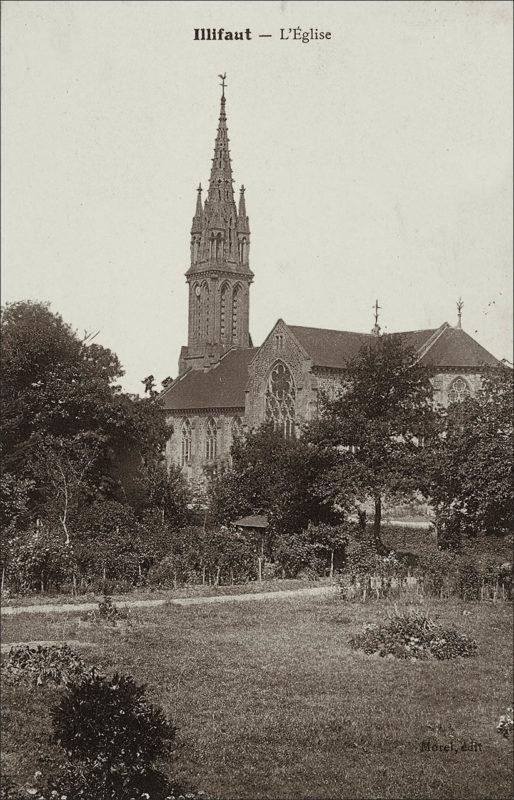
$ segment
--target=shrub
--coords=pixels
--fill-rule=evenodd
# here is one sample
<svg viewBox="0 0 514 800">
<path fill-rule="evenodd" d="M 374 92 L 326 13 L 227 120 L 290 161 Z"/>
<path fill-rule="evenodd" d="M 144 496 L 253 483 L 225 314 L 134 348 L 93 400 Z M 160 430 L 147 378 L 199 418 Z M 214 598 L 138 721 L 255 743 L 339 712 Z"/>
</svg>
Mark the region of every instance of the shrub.
<svg viewBox="0 0 514 800">
<path fill-rule="evenodd" d="M 129 612 L 120 608 L 114 603 L 109 595 L 104 595 L 104 599 L 98 602 L 98 610 L 89 611 L 80 618 L 84 621 L 100 624 L 107 624 L 115 627 L 119 621 L 128 619 Z"/>
<path fill-rule="evenodd" d="M 112 678 L 91 672 L 78 682 L 70 684 L 59 704 L 51 712 L 54 731 L 53 740 L 66 750 L 69 761 L 60 775 L 49 784 L 48 788 L 71 797 L 123 800 L 149 793 L 151 798 L 164 797 L 169 786 L 165 777 L 154 765 L 155 760 L 170 752 L 176 729 L 165 717 L 162 710 L 149 703 L 145 696 L 145 686 L 137 685 L 131 676 L 115 674 Z"/>
<path fill-rule="evenodd" d="M 87 668 L 81 657 L 71 648 L 67 645 L 56 645 L 31 647 L 27 645 L 22 645 L 12 648 L 6 658 L 2 663 L 2 677 L 10 682 L 26 682 L 35 686 L 66 686 L 79 679 L 87 673 Z"/>
<path fill-rule="evenodd" d="M 402 615 L 396 614 L 385 624 L 369 626 L 363 632 L 350 638 L 350 646 L 355 649 L 361 649 L 368 654 L 377 653 L 381 656 L 391 655 L 401 659 L 423 659 L 434 657 L 439 660 L 455 658 L 459 656 L 470 657 L 477 653 L 477 642 L 452 628 L 444 628 L 436 624 L 426 613 L 410 612 Z"/>
<path fill-rule="evenodd" d="M 504 715 L 500 716 L 499 723 L 496 729 L 504 738 L 508 738 L 514 729 L 513 708 L 509 707 Z"/>
</svg>

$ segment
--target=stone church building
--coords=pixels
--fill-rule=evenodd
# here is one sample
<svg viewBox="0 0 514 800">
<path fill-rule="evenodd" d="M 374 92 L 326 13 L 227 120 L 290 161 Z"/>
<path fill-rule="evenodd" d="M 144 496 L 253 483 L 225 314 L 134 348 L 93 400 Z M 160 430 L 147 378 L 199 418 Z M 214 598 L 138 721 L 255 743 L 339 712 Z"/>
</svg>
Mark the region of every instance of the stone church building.
<svg viewBox="0 0 514 800">
<path fill-rule="evenodd" d="M 250 230 L 243 185 L 240 190 L 237 206 L 234 196 L 226 113 L 226 101 L 223 87 L 219 119 L 207 197 L 202 202 L 202 187 L 198 187 L 195 213 L 192 221 L 190 266 L 186 274 L 189 291 L 188 339 L 179 356 L 179 375 L 158 397 L 172 426 L 172 434 L 167 446 L 167 461 L 180 465 L 188 478 L 201 481 L 206 472 L 230 463 L 230 449 L 234 436 L 270 421 L 287 436 L 297 435 L 303 422 L 317 415 L 320 391 L 329 391 L 344 378 L 346 364 L 372 336 L 381 335 L 378 322 L 370 333 L 292 326 L 279 319 L 260 347 L 253 346 L 249 330 L 249 309 L 250 289 L 254 275 L 250 268 Z M 457 326 L 445 322 L 435 329 L 400 332 L 402 339 L 416 350 L 420 361 L 431 368 L 435 401 L 444 404 L 474 393 L 479 386 L 483 369 L 499 362 L 461 328 L 460 304 Z"/>
</svg>

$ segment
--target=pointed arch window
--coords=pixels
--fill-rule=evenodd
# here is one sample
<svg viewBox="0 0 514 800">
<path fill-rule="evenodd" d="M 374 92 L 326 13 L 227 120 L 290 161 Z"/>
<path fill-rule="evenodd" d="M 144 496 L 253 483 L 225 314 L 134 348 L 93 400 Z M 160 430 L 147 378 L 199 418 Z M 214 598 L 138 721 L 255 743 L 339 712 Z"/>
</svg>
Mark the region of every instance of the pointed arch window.
<svg viewBox="0 0 514 800">
<path fill-rule="evenodd" d="M 199 237 L 195 236 L 193 242 L 193 262 L 195 265 L 198 261 L 199 251 Z"/>
<path fill-rule="evenodd" d="M 233 342 L 237 341 L 238 334 L 241 322 L 240 319 L 240 308 L 241 288 L 238 283 L 234 288 L 233 292 L 232 305 L 232 340 Z"/>
<path fill-rule="evenodd" d="M 240 241 L 240 260 L 241 264 L 245 264 L 246 263 L 247 253 L 247 241 L 245 237 Z"/>
<path fill-rule="evenodd" d="M 220 337 L 222 341 L 226 340 L 227 336 L 227 307 L 229 300 L 229 295 L 230 287 L 226 282 L 221 288 L 220 299 Z"/>
<path fill-rule="evenodd" d="M 209 335 L 210 323 L 209 314 L 210 310 L 209 305 L 209 287 L 206 281 L 202 284 L 201 297 L 201 334 L 204 339 L 208 339 Z"/>
<path fill-rule="evenodd" d="M 200 331 L 201 307 L 201 287 L 196 283 L 193 287 L 193 330 L 194 334 L 198 335 Z"/>
<path fill-rule="evenodd" d="M 243 431 L 243 425 L 241 417 L 234 417 L 232 421 L 231 430 L 232 435 L 232 439 L 237 439 L 241 438 Z"/>
<path fill-rule="evenodd" d="M 450 403 L 456 402 L 460 402 L 469 397 L 471 393 L 467 381 L 463 378 L 459 376 L 452 383 L 449 390 L 448 395 L 448 399 Z"/>
<path fill-rule="evenodd" d="M 191 422 L 186 418 L 182 424 L 181 435 L 181 466 L 187 465 L 191 462 L 192 446 L 192 431 Z"/>
<path fill-rule="evenodd" d="M 207 423 L 206 434 L 206 457 L 207 461 L 214 461 L 217 456 L 217 427 L 214 419 L 210 418 Z"/>
<path fill-rule="evenodd" d="M 275 430 L 280 431 L 285 438 L 291 438 L 295 436 L 295 404 L 296 392 L 293 377 L 287 365 L 282 362 L 277 362 L 269 375 L 265 397 L 266 407 L 266 421 L 271 422 Z"/>
<path fill-rule="evenodd" d="M 223 234 L 219 233 L 216 235 L 215 248 L 215 258 L 217 261 L 221 259 L 223 254 L 223 244 L 222 235 Z"/>
</svg>

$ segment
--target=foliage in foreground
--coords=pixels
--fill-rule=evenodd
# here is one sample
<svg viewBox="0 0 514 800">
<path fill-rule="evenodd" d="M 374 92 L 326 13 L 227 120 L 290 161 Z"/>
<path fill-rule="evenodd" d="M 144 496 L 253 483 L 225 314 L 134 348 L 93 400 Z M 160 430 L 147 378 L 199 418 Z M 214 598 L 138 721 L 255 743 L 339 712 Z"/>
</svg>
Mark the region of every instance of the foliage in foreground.
<svg viewBox="0 0 514 800">
<path fill-rule="evenodd" d="M 100 800 L 104 798 L 127 798 L 140 796 L 145 791 L 158 797 L 166 795 L 167 781 L 164 775 L 154 767 L 154 762 L 170 752 L 177 729 L 164 717 L 163 711 L 146 701 L 145 686 L 137 685 L 131 676 L 116 674 L 110 677 L 90 672 L 81 681 L 69 686 L 59 703 L 51 712 L 54 732 L 53 740 L 63 748 L 69 759 L 66 773 L 57 779 L 53 788 L 59 792 L 68 793 L 72 788 L 74 797 L 87 797 L 86 791 Z"/>
<path fill-rule="evenodd" d="M 439 660 L 474 656 L 478 650 L 476 641 L 452 628 L 444 628 L 438 625 L 426 613 L 408 612 L 404 614 L 396 614 L 385 624 L 368 626 L 361 634 L 354 635 L 349 641 L 353 649 L 361 649 L 368 654 L 376 653 L 382 657 L 390 655 L 400 659 L 425 659 L 433 657 Z"/>
<path fill-rule="evenodd" d="M 504 738 L 508 738 L 512 733 L 514 729 L 513 709 L 514 708 L 510 707 L 506 709 L 506 713 L 500 716 L 499 722 L 496 729 Z"/>
<path fill-rule="evenodd" d="M 176 732 L 175 726 L 167 720 L 162 710 L 147 701 L 145 685 L 137 685 L 130 675 L 106 676 L 85 665 L 81 659 L 69 646 L 14 647 L 2 667 L 3 676 L 10 682 L 24 681 L 34 687 L 60 688 L 62 692 L 59 702 L 51 711 L 53 730 L 52 741 L 63 749 L 65 758 L 57 773 L 45 779 L 40 772 L 35 773 L 36 785 L 27 790 L 29 794 L 44 800 L 63 797 L 102 800 L 134 800 L 140 798 L 163 800 L 187 795 L 180 788 L 172 784 L 155 763 L 171 752 Z M 1 797 L 16 799 L 18 790 L 8 783 Z"/>
<path fill-rule="evenodd" d="M 453 403 L 438 417 L 438 437 L 435 438 L 430 456 L 430 493 L 439 515 L 450 529 L 450 533 L 457 541 L 463 536 L 473 536 L 480 532 L 500 534 L 514 530 L 514 502 L 512 488 L 513 408 L 513 370 L 504 365 L 500 365 L 486 374 L 480 392 L 462 402 Z"/>
<path fill-rule="evenodd" d="M 28 645 L 20 645 L 12 648 L 2 662 L 2 679 L 17 684 L 21 682 L 37 687 L 54 687 L 67 686 L 80 679 L 87 671 L 86 665 L 80 656 L 67 644 L 59 645 L 42 646 L 32 647 Z"/>
</svg>

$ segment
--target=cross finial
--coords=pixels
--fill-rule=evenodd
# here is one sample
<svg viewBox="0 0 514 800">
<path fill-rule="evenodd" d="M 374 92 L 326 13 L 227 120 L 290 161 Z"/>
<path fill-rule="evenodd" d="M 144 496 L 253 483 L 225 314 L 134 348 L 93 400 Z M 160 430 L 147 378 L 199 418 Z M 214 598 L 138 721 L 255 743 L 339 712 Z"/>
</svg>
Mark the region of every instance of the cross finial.
<svg viewBox="0 0 514 800">
<path fill-rule="evenodd" d="M 225 99 L 226 73 L 226 72 L 223 74 L 219 74 L 219 76 L 222 80 L 221 84 L 222 88 L 222 99 Z"/>
<path fill-rule="evenodd" d="M 378 303 L 378 298 L 375 302 L 374 306 L 372 307 L 374 311 L 374 319 L 375 323 L 373 328 L 372 331 L 373 334 L 378 336 L 380 333 L 380 327 L 378 323 L 379 314 L 379 310 L 381 310 L 381 308 Z"/>
<path fill-rule="evenodd" d="M 376 326 L 378 324 L 379 310 L 381 310 L 381 308 L 378 303 L 378 298 L 373 306 L 374 310 L 374 314 L 375 324 Z"/>
<path fill-rule="evenodd" d="M 460 296 L 459 298 L 456 305 L 457 305 L 458 318 L 457 327 L 460 328 L 462 327 L 462 309 L 464 305 L 464 303 L 461 298 Z"/>
</svg>

